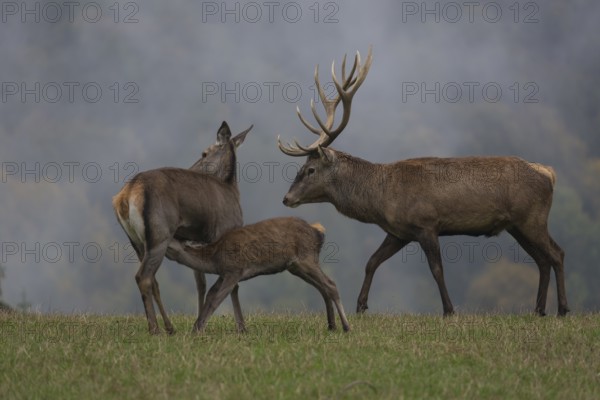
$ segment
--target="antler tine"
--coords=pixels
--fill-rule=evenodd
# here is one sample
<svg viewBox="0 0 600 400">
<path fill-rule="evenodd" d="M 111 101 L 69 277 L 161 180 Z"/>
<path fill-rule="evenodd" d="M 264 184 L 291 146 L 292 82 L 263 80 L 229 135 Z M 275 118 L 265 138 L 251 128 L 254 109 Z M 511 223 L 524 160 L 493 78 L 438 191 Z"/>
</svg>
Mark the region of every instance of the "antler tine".
<svg viewBox="0 0 600 400">
<path fill-rule="evenodd" d="M 298 143 L 299 142 L 295 139 L 294 138 L 294 143 L 296 148 L 306 153 L 307 154 L 311 152 L 313 150 L 309 147 L 304 147 Z"/>
<path fill-rule="evenodd" d="M 319 97 L 325 109 L 327 117 L 327 121 L 324 125 L 315 110 L 313 101 L 311 98 L 311 109 L 319 125 L 323 129 L 331 129 L 331 125 L 333 124 L 333 113 L 335 108 L 340 101 L 339 96 L 331 100 L 328 99 L 320 83 L 319 74 L 319 65 L 317 64 L 315 68 L 314 77 L 315 85 L 317 89 Z M 301 121 L 309 131 L 320 136 L 324 132 L 313 127 L 301 114 L 297 106 L 297 113 Z"/>
<path fill-rule="evenodd" d="M 315 72 L 315 83 L 318 89 L 319 95 L 325 109 L 327 118 L 327 120 L 324 124 L 313 107 L 313 103 L 311 98 L 311 109 L 319 125 L 323 131 L 318 132 L 321 136 L 323 132 L 330 129 L 334 121 L 335 108 L 339 102 L 339 97 L 332 99 L 328 99 L 320 83 L 318 76 L 318 69 Z"/>
<path fill-rule="evenodd" d="M 313 126 L 302 116 L 298 107 L 296 108 L 297 114 L 303 125 L 312 133 L 319 135 L 319 137 L 314 143 L 307 147 L 302 146 L 294 139 L 295 145 L 288 144 L 283 146 L 278 135 L 278 145 L 281 151 L 290 156 L 305 156 L 315 151 L 320 147 L 325 147 L 329 146 L 348 124 L 350 116 L 352 98 L 365 79 L 372 62 L 372 46 L 370 46 L 367 58 L 364 65 L 361 65 L 361 56 L 357 50 L 352 69 L 348 75 L 346 75 L 346 62 L 347 58 L 345 54 L 341 64 L 342 81 L 341 85 L 335 74 L 335 61 L 332 62 L 331 70 L 333 82 L 339 95 L 329 100 L 320 84 L 317 64 L 314 74 L 315 83 L 317 87 L 318 93 L 326 112 L 327 120 L 324 122 L 318 114 L 315 107 L 314 100 L 311 99 L 310 107 L 314 117 L 321 129 L 318 129 Z M 335 111 L 340 101 L 343 103 L 343 114 L 342 119 L 338 127 L 333 131 L 331 131 L 334 121 Z"/>
<path fill-rule="evenodd" d="M 368 55 L 364 65 L 362 67 L 360 54 L 357 50 L 355 65 L 358 72 L 354 83 L 345 91 L 338 81 L 335 75 L 335 71 L 332 64 L 332 79 L 341 98 L 344 109 L 342 119 L 339 126 L 333 131 L 324 132 L 329 136 L 329 145 L 343 130 L 349 121 L 351 110 L 351 102 L 354 95 L 365 79 L 372 62 L 372 48 L 370 46 Z"/>
<path fill-rule="evenodd" d="M 313 127 L 301 114 L 299 107 L 297 105 L 296 112 L 299 118 L 305 127 L 310 131 L 320 136 L 321 132 L 319 129 Z"/>
<path fill-rule="evenodd" d="M 320 84 L 318 68 L 320 68 L 319 67 L 318 63 L 315 68 L 314 78 L 315 84 L 317 88 L 319 96 L 323 104 L 325 104 L 328 100 L 324 91 L 321 85 Z"/>
<path fill-rule="evenodd" d="M 345 69 L 347 54 L 344 54 L 344 56 L 342 62 L 341 68 L 342 72 L 342 80 L 345 84 L 346 80 L 346 76 Z M 352 76 L 352 73 L 349 75 Z M 332 62 L 333 63 L 335 60 L 332 61 Z"/>
<path fill-rule="evenodd" d="M 318 93 L 326 112 L 327 120 L 324 124 L 315 109 L 313 100 L 311 98 L 311 110 L 317 122 L 322 130 L 319 130 L 313 127 L 301 114 L 297 106 L 297 113 L 302 122 L 308 130 L 320 136 L 330 130 L 334 122 L 335 109 L 341 100 L 340 94 L 332 99 L 328 99 L 320 83 L 319 74 L 319 65 L 317 64 L 314 74 L 314 78 Z M 345 54 L 342 63 L 342 73 L 343 89 L 345 90 L 352 86 L 356 81 L 357 77 L 354 76 L 357 66 L 357 59 L 355 55 L 355 61 L 347 79 L 345 66 L 347 57 Z M 332 68 L 334 68 L 334 60 L 332 63 Z"/>
<path fill-rule="evenodd" d="M 355 60 L 354 63 L 347 80 L 346 81 L 345 74 L 345 64 L 346 56 L 344 56 L 344 59 L 342 65 L 342 75 L 343 87 L 345 90 L 352 85 L 356 81 L 356 77 L 354 77 L 354 74 L 358 65 L 360 64 L 360 60 L 359 57 L 355 56 Z"/>
<path fill-rule="evenodd" d="M 327 110 L 327 116 L 328 118 L 326 123 L 323 123 L 323 122 L 319 116 L 315 108 L 315 104 L 312 98 L 310 102 L 310 107 L 315 119 L 322 130 L 323 131 L 319 131 L 320 137 L 324 132 L 326 133 L 330 128 L 331 130 L 331 126 L 333 123 L 333 117 L 334 113 L 330 112 L 331 108 L 331 103 L 327 103 L 326 112 Z"/>
<path fill-rule="evenodd" d="M 304 156 L 309 154 L 313 150 L 307 149 L 302 150 L 298 147 L 291 146 L 288 142 L 286 146 L 281 142 L 279 134 L 277 140 L 279 149 L 285 154 L 291 156 Z"/>
</svg>

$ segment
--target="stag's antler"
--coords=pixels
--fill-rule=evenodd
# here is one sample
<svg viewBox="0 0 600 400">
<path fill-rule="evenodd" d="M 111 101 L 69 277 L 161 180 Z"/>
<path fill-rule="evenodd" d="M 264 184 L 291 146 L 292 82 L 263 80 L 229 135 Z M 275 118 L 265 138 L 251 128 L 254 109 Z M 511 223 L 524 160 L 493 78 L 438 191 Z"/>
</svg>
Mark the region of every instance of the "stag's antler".
<svg viewBox="0 0 600 400">
<path fill-rule="evenodd" d="M 319 82 L 318 64 L 315 69 L 314 77 L 319 96 L 325 108 L 327 118 L 324 123 L 316 111 L 313 99 L 311 99 L 310 106 L 316 121 L 319 125 L 320 129 L 314 127 L 302 116 L 297 106 L 297 113 L 301 121 L 306 128 L 313 133 L 319 135 L 319 139 L 307 147 L 303 147 L 294 139 L 294 145 L 283 145 L 278 135 L 278 145 L 280 150 L 284 153 L 291 156 L 304 156 L 316 151 L 321 147 L 326 147 L 330 145 L 346 126 L 350 118 L 352 98 L 366 77 L 372 62 L 372 49 L 370 46 L 368 55 L 364 65 L 361 66 L 361 57 L 359 52 L 356 53 L 354 64 L 347 78 L 346 75 L 345 67 L 346 63 L 346 56 L 344 56 L 342 64 L 342 84 L 339 83 L 335 74 L 335 62 L 332 62 L 331 70 L 333 82 L 339 95 L 332 99 L 327 98 L 324 91 Z M 336 107 L 342 101 L 344 111 L 340 124 L 336 129 L 332 130 Z"/>
</svg>

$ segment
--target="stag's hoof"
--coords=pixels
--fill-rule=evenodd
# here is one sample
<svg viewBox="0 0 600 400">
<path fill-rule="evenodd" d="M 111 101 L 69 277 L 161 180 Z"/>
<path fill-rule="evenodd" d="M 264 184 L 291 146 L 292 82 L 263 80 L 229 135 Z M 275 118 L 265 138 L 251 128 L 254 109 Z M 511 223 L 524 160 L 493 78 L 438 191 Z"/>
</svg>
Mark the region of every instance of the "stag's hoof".
<svg viewBox="0 0 600 400">
<path fill-rule="evenodd" d="M 201 326 L 197 324 L 194 324 L 193 328 L 191 333 L 194 335 L 200 335 L 204 334 L 204 326 Z"/>
<path fill-rule="evenodd" d="M 167 327 L 166 330 L 167 334 L 171 336 L 176 334 L 176 330 L 171 326 L 172 327 Z"/>
<path fill-rule="evenodd" d="M 238 326 L 237 329 L 238 334 L 246 334 L 248 332 L 245 326 Z"/>
<path fill-rule="evenodd" d="M 443 316 L 444 317 L 450 317 L 454 315 L 455 315 L 455 314 L 454 310 L 450 310 L 448 311 L 444 311 Z"/>
<path fill-rule="evenodd" d="M 535 312 L 538 316 L 542 317 L 546 316 L 546 312 L 543 310 L 536 310 Z"/>
<path fill-rule="evenodd" d="M 364 314 L 368 308 L 368 305 L 365 303 L 359 303 L 356 310 L 357 314 Z"/>
<path fill-rule="evenodd" d="M 565 317 L 570 310 L 568 307 L 559 307 L 558 314 L 559 317 Z"/>
</svg>

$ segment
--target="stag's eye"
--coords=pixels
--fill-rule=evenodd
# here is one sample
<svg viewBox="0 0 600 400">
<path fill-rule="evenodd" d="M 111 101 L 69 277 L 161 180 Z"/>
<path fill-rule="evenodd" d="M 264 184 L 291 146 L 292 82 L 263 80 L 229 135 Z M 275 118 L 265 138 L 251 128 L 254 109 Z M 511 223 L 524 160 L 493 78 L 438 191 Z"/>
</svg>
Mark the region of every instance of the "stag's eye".
<svg viewBox="0 0 600 400">
<path fill-rule="evenodd" d="M 307 170 L 307 176 L 308 176 L 312 175 L 315 171 L 315 168 L 313 167 L 309 167 Z"/>
<path fill-rule="evenodd" d="M 205 153 L 204 151 L 201 156 L 203 158 L 205 158 L 207 155 L 206 151 Z"/>
</svg>

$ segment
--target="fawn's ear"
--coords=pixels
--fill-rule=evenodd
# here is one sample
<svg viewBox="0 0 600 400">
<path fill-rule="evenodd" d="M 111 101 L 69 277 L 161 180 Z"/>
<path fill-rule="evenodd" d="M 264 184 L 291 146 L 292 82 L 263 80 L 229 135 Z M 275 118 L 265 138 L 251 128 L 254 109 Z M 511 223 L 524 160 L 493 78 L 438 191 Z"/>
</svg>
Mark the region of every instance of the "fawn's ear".
<svg viewBox="0 0 600 400">
<path fill-rule="evenodd" d="M 221 145 L 226 143 L 230 140 L 231 136 L 231 132 L 229 127 L 227 123 L 224 120 L 223 122 L 217 133 L 217 144 Z"/>
<path fill-rule="evenodd" d="M 247 134 L 253 127 L 253 125 L 250 126 L 250 127 L 237 135 L 233 138 L 231 139 L 236 149 L 237 148 L 244 142 L 244 141 Z"/>
</svg>

